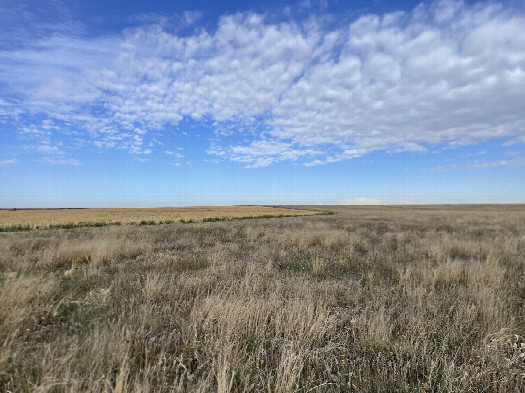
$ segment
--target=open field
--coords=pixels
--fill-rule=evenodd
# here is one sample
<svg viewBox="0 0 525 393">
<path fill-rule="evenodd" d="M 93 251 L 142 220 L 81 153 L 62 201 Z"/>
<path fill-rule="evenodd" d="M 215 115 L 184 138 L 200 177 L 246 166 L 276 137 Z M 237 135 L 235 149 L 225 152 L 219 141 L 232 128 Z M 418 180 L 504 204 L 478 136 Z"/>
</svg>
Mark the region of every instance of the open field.
<svg viewBox="0 0 525 393">
<path fill-rule="evenodd" d="M 210 207 L 134 208 L 82 209 L 42 209 L 0 210 L 0 228 L 6 228 L 18 226 L 26 228 L 57 226 L 67 224 L 78 224 L 83 223 L 88 224 L 99 223 L 103 224 L 120 223 L 130 223 L 153 222 L 198 221 L 214 218 L 237 218 L 246 217 L 290 215 L 311 215 L 311 211 L 301 210 L 290 208 L 278 208 L 263 206 L 214 206 Z"/>
<path fill-rule="evenodd" d="M 334 215 L 203 223 L 64 229 L 0 234 L 0 391 L 29 392 L 524 392 L 525 384 L 525 206 L 312 207 L 305 208 L 335 211 Z"/>
</svg>

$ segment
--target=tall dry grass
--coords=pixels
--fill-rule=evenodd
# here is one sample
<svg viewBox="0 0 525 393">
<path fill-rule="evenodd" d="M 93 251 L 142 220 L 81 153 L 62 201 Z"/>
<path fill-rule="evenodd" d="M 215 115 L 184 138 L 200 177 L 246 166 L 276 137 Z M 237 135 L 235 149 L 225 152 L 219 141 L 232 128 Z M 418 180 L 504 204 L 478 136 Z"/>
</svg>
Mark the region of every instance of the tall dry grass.
<svg viewBox="0 0 525 393">
<path fill-rule="evenodd" d="M 476 207 L 335 207 L 336 215 L 259 220 L 137 227 L 110 227 L 0 234 L 0 391 L 23 392 L 395 392 L 521 392 L 525 390 L 525 211 L 519 206 L 484 206 Z"/>
</svg>

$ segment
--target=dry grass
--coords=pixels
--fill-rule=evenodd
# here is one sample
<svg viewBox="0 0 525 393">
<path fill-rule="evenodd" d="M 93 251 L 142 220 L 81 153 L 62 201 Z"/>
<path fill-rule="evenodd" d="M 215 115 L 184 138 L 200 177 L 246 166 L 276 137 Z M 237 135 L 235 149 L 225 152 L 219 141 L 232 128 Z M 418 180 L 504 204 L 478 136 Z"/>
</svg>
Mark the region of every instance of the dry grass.
<svg viewBox="0 0 525 393">
<path fill-rule="evenodd" d="M 225 222 L 92 228 L 0 234 L 0 392 L 462 392 L 524 392 L 525 388 L 525 212 L 522 206 L 427 207 L 335 207 L 336 215 Z"/>
<path fill-rule="evenodd" d="M 0 227 L 20 226 L 45 227 L 52 225 L 86 223 L 130 223 L 178 221 L 182 220 L 191 221 L 200 221 L 211 218 L 234 218 L 270 215 L 274 216 L 283 215 L 311 215 L 312 211 L 289 208 L 277 208 L 262 206 L 216 206 L 212 207 L 196 207 L 162 208 L 83 209 L 16 210 L 0 210 Z"/>
</svg>

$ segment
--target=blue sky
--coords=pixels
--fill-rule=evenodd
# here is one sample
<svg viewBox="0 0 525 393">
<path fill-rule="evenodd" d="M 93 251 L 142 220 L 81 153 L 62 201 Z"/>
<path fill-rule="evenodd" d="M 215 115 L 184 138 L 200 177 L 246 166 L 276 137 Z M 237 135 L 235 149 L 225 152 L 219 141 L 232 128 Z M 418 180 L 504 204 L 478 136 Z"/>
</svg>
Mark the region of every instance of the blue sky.
<svg viewBox="0 0 525 393">
<path fill-rule="evenodd" d="M 2 1 L 0 5 L 0 207 L 113 207 L 262 204 L 523 203 L 525 192 L 525 9 L 523 1 L 331 1 L 100 1 Z"/>
</svg>

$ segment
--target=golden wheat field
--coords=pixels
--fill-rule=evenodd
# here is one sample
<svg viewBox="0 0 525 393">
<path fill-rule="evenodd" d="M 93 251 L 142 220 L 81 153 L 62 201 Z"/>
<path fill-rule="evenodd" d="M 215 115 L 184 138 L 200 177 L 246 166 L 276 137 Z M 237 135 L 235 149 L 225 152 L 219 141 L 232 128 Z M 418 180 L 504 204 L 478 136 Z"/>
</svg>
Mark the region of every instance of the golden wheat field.
<svg viewBox="0 0 525 393">
<path fill-rule="evenodd" d="M 72 223 L 110 223 L 114 222 L 127 223 L 139 223 L 143 221 L 153 221 L 158 222 L 188 220 L 200 221 L 204 219 L 218 217 L 237 218 L 249 216 L 282 215 L 309 215 L 315 212 L 290 208 L 259 206 L 211 206 L 209 207 L 176 207 L 154 208 L 120 208 L 90 209 L 45 209 L 9 210 L 0 210 L 0 227 L 20 225 L 25 226 L 43 226 Z"/>
<path fill-rule="evenodd" d="M 183 223 L 142 226 L 129 225 L 0 233 L 0 392 L 92 393 L 273 392 L 353 392 L 410 392 L 419 393 L 478 392 L 521 393 L 525 391 L 525 214 L 524 206 L 492 206 L 405 206 L 363 207 L 339 206 L 303 208 L 335 211 L 333 215 L 322 215 L 236 221 Z"/>
</svg>

